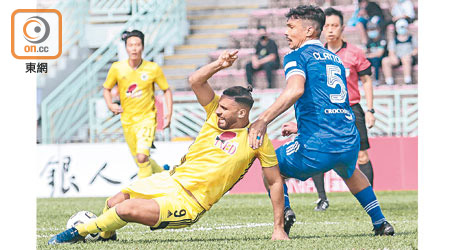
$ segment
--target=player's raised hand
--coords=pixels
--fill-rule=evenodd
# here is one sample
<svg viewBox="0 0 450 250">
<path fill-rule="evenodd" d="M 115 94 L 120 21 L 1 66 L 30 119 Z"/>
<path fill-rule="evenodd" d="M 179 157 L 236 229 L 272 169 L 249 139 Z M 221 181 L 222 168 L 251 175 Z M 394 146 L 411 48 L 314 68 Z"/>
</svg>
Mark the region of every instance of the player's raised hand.
<svg viewBox="0 0 450 250">
<path fill-rule="evenodd" d="M 218 59 L 217 58 L 219 64 L 222 69 L 230 67 L 235 61 L 238 57 L 237 55 L 238 51 L 237 49 L 231 52 L 227 50 L 226 50 L 223 52 L 221 54 Z"/>
<path fill-rule="evenodd" d="M 262 145 L 267 128 L 267 124 L 262 120 L 257 119 L 255 122 L 250 125 L 248 133 L 249 137 L 249 146 L 254 149 L 258 148 Z"/>
<path fill-rule="evenodd" d="M 292 134 L 296 134 L 298 129 L 297 128 L 297 124 L 294 122 L 287 122 L 289 123 L 284 123 L 282 126 L 282 136 L 290 136 Z"/>
</svg>

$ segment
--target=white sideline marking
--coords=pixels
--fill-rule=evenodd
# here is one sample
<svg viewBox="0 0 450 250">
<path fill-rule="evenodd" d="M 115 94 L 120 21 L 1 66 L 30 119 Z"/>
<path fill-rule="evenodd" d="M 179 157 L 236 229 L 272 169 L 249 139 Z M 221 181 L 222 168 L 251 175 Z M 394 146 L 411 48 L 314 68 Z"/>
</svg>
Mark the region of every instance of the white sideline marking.
<svg viewBox="0 0 450 250">
<path fill-rule="evenodd" d="M 260 227 L 273 226 L 273 223 L 247 223 L 249 224 L 233 225 L 218 225 L 211 227 L 184 228 L 178 229 L 167 229 L 151 231 L 148 226 L 138 225 L 127 225 L 124 230 L 120 230 L 119 233 L 122 234 L 150 233 L 161 233 L 173 231 L 182 232 L 208 231 L 215 230 L 228 230 L 244 228 L 253 228 Z M 317 222 L 311 223 L 301 222 L 297 222 L 294 224 L 301 224 L 305 225 L 318 224 L 318 225 L 323 224 L 327 225 L 334 224 L 348 224 L 345 222 L 335 222 L 326 221 L 322 222 Z M 66 229 L 64 228 L 38 228 L 37 231 L 56 231 L 60 232 Z M 413 222 L 417 222 L 417 220 L 404 220 L 402 221 L 389 221 L 393 224 L 409 223 Z M 47 238 L 51 238 L 54 234 L 37 234 L 37 238 L 49 237 Z M 130 231 L 125 229 L 131 229 L 133 228 L 143 228 L 141 229 L 147 228 L 146 230 Z"/>
</svg>

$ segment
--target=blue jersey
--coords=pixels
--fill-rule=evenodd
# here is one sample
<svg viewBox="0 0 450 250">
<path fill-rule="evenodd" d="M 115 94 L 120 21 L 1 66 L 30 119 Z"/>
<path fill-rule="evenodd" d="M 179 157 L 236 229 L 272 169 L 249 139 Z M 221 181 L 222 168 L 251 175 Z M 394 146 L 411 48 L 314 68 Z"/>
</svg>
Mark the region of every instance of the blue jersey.
<svg viewBox="0 0 450 250">
<path fill-rule="evenodd" d="M 355 123 L 355 117 L 350 107 L 349 102 L 345 73 L 345 69 L 341 60 L 337 55 L 324 48 L 322 44 L 319 40 L 311 40 L 302 45 L 301 47 L 288 53 L 284 58 L 284 68 L 286 80 L 293 75 L 302 75 L 306 78 L 304 93 L 296 102 L 294 106 L 298 129 L 299 139 L 300 144 L 309 150 L 313 150 L 322 152 L 339 153 L 346 152 L 359 147 L 360 141 L 359 135 Z"/>
</svg>

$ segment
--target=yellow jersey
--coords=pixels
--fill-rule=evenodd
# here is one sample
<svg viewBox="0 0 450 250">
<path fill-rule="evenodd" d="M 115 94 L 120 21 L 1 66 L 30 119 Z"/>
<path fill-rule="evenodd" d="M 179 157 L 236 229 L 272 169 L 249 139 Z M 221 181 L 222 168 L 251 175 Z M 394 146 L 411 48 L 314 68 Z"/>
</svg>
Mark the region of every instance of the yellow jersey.
<svg viewBox="0 0 450 250">
<path fill-rule="evenodd" d="M 121 115 L 121 121 L 123 125 L 128 125 L 137 123 L 145 119 L 151 119 L 156 121 L 156 112 L 154 96 L 155 87 L 154 84 L 156 82 L 160 89 L 165 90 L 169 88 L 169 86 L 161 68 L 156 63 L 143 60 L 140 66 L 135 70 L 129 66 L 128 60 L 121 60 L 123 61 L 114 62 L 109 70 L 107 78 L 103 85 L 104 88 L 111 89 L 117 84 L 119 92 L 121 104 L 123 111 Z"/>
<path fill-rule="evenodd" d="M 262 146 L 255 150 L 249 146 L 248 137 L 248 126 L 244 128 L 224 130 L 220 129 L 217 124 L 218 118 L 215 112 L 219 102 L 219 96 L 216 95 L 214 99 L 208 105 L 204 106 L 207 113 L 207 120 L 198 135 L 195 141 L 189 148 L 188 153 L 184 156 L 181 164 L 173 169 L 171 173 L 172 178 L 192 193 L 199 203 L 207 210 L 215 203 L 241 179 L 251 166 L 256 158 L 259 159 L 262 167 L 271 167 L 277 165 L 278 163 L 275 151 L 271 142 L 266 135 Z"/>
</svg>

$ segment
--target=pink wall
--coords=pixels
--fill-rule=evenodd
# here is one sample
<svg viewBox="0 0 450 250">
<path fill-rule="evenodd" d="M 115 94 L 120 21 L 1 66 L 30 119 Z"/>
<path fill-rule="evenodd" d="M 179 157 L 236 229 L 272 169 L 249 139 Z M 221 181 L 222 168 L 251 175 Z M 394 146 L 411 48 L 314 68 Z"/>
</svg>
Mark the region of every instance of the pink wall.
<svg viewBox="0 0 450 250">
<path fill-rule="evenodd" d="M 418 190 L 418 137 L 377 137 L 375 138 L 370 138 L 371 149 L 369 149 L 369 153 L 374 170 L 374 190 Z M 243 179 L 229 192 L 232 193 L 266 193 L 262 182 L 260 162 L 257 159 Z M 331 171 L 325 175 L 325 188 L 327 192 L 334 191 L 343 191 L 347 190 L 344 183 Z M 288 183 L 289 192 L 315 192 L 315 188 L 310 178 L 304 182 L 291 179 Z M 273 144 L 276 149 L 286 141 L 273 140 Z"/>
</svg>

